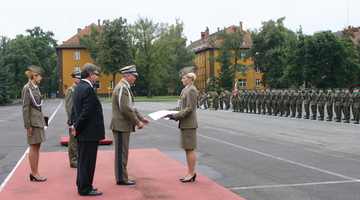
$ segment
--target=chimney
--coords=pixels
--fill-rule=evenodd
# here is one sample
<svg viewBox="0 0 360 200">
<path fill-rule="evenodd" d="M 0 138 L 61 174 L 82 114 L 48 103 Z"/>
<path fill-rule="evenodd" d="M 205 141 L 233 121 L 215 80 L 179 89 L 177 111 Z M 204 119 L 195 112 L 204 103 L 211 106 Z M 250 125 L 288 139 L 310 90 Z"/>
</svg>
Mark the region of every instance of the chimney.
<svg viewBox="0 0 360 200">
<path fill-rule="evenodd" d="M 243 31 L 243 26 L 242 21 L 240 21 L 239 26 L 240 31 Z"/>
<path fill-rule="evenodd" d="M 98 19 L 98 25 L 100 28 L 100 19 Z"/>
<path fill-rule="evenodd" d="M 201 40 L 202 42 L 205 38 L 205 32 L 201 32 Z"/>
<path fill-rule="evenodd" d="M 78 33 L 83 29 L 79 28 L 77 29 L 77 33 Z"/>
<path fill-rule="evenodd" d="M 209 29 L 210 28 L 206 27 L 205 34 L 205 39 L 209 38 Z"/>
</svg>

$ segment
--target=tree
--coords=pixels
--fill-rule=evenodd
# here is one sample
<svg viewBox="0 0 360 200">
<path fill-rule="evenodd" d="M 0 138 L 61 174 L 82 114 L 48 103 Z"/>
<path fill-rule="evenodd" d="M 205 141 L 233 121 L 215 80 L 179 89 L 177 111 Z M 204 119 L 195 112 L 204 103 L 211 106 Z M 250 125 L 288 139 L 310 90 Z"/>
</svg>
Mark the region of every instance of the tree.
<svg viewBox="0 0 360 200">
<path fill-rule="evenodd" d="M 169 28 L 169 36 L 173 39 L 170 39 L 174 41 L 174 46 L 173 53 L 171 54 L 175 55 L 175 59 L 170 61 L 172 61 L 170 70 L 169 75 L 165 81 L 165 82 L 170 84 L 165 84 L 165 87 L 174 91 L 179 92 L 183 89 L 183 85 L 180 80 L 179 82 L 179 77 L 178 72 L 183 68 L 187 66 L 192 66 L 194 65 L 193 60 L 195 55 L 193 52 L 186 48 L 186 43 L 187 39 L 184 35 L 183 33 L 184 29 L 184 24 L 178 19 L 176 19 L 176 21 L 175 25 L 171 25 Z"/>
<path fill-rule="evenodd" d="M 41 67 L 45 70 L 45 74 L 41 82 L 42 93 L 49 95 L 52 93 L 56 93 L 58 89 L 58 81 L 59 77 L 58 75 L 57 58 L 58 60 L 55 48 L 57 44 L 56 40 L 52 37 L 54 37 L 54 33 L 50 31 L 45 32 L 39 27 L 35 27 L 32 29 L 27 29 L 26 32 L 30 34 L 28 36 L 30 44 L 35 53 L 36 57 L 32 64 L 37 65 Z"/>
<path fill-rule="evenodd" d="M 171 65 L 176 58 L 176 55 L 173 55 L 174 49 L 174 44 L 176 43 L 171 35 L 168 31 L 168 25 L 163 23 L 155 23 L 149 19 L 140 17 L 134 24 L 130 26 L 133 44 L 133 49 L 135 49 L 133 56 L 133 61 L 136 65 L 139 72 L 139 84 L 136 85 L 137 91 L 142 91 L 146 92 L 147 97 L 152 97 L 153 91 L 158 92 L 164 89 L 164 81 L 168 78 Z"/>
<path fill-rule="evenodd" d="M 92 25 L 91 28 L 91 32 L 88 36 L 87 34 L 78 37 L 80 45 L 84 46 L 88 50 L 90 54 L 92 59 L 96 62 L 97 59 L 101 49 L 100 49 L 101 47 L 99 43 L 100 43 L 100 39 L 99 37 L 101 32 L 100 31 L 98 27 L 94 25 Z"/>
<path fill-rule="evenodd" d="M 100 35 L 99 44 L 99 49 L 100 51 L 98 55 L 98 59 L 96 63 L 101 67 L 101 71 L 105 73 L 104 74 L 113 76 L 113 81 L 115 82 L 116 75 L 119 71 L 119 69 L 125 66 L 130 64 L 131 62 L 129 54 L 129 44 L 127 39 L 129 32 L 128 28 L 126 24 L 126 20 L 121 17 L 112 21 L 106 20 L 103 21 L 103 29 Z M 95 39 L 94 42 L 94 49 L 97 49 Z"/>
<path fill-rule="evenodd" d="M 220 63 L 220 68 L 218 71 L 220 77 L 214 77 L 216 85 L 228 90 L 232 90 L 234 84 L 235 74 L 238 71 L 246 71 L 247 69 L 239 65 L 239 61 L 241 58 L 241 54 L 243 50 L 242 47 L 245 32 L 239 29 L 239 27 L 233 26 L 229 28 L 230 29 L 225 28 L 217 33 L 215 39 L 210 41 L 211 46 L 218 49 L 219 53 L 217 57 L 209 58 L 213 60 Z M 216 42 L 220 42 L 219 46 Z"/>
<path fill-rule="evenodd" d="M 252 32 L 253 45 L 250 51 L 250 56 L 251 56 L 255 66 L 259 68 L 264 74 L 262 78 L 262 84 L 267 85 L 271 87 L 283 87 L 288 85 L 280 80 L 283 75 L 286 64 L 284 60 L 286 58 L 284 54 L 286 51 L 286 42 L 289 37 L 293 37 L 294 33 L 286 28 L 283 23 L 285 17 L 279 19 L 276 21 L 270 20 L 267 22 L 263 22 L 259 33 L 257 30 L 253 31 Z"/>
<path fill-rule="evenodd" d="M 311 85 L 315 87 L 351 87 L 356 81 L 355 73 L 357 73 L 359 69 L 357 62 L 356 51 L 355 46 L 349 38 L 341 40 L 329 31 L 323 31 L 314 34 L 312 37 L 308 37 L 305 41 L 306 48 L 305 57 L 306 59 L 303 68 L 305 81 L 311 82 Z"/>
<path fill-rule="evenodd" d="M 8 69 L 9 73 L 11 74 L 10 79 L 11 91 L 13 94 L 13 99 L 17 99 L 20 95 L 23 86 L 28 81 L 24 73 L 28 69 L 26 67 L 34 64 L 38 64 L 37 62 L 36 55 L 34 50 L 31 46 L 31 44 L 28 37 L 26 37 L 19 35 L 16 39 L 12 40 L 6 54 L 3 59 L 3 63 L 4 67 Z"/>
<path fill-rule="evenodd" d="M 10 40 L 8 37 L 2 36 L 0 38 L 0 74 L 1 72 L 0 80 L 1 84 L 0 85 L 0 105 L 12 102 L 10 98 L 10 78 L 11 74 L 8 72 L 8 68 L 5 67 L 3 63 L 3 58 L 5 57 L 6 53 L 7 50 L 10 44 Z"/>
</svg>

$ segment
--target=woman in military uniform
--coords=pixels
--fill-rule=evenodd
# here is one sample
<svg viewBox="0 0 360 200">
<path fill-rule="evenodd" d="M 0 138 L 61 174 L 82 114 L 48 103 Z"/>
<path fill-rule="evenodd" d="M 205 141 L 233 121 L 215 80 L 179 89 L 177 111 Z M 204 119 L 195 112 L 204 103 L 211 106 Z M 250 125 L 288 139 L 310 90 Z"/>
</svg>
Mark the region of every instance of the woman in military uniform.
<svg viewBox="0 0 360 200">
<path fill-rule="evenodd" d="M 172 109 L 180 112 L 169 116 L 173 120 L 179 121 L 180 137 L 180 147 L 184 149 L 186 154 L 186 158 L 188 166 L 188 171 L 185 177 L 179 180 L 184 183 L 188 182 L 195 181 L 196 177 L 195 169 L 196 157 L 195 149 L 197 148 L 197 138 L 196 131 L 198 127 L 197 121 L 196 110 L 196 98 L 197 92 L 196 88 L 193 83 L 196 78 L 195 71 L 195 67 L 185 67 L 178 73 L 182 78 L 183 85 L 186 86 L 181 92 L 178 107 Z"/>
<path fill-rule="evenodd" d="M 29 66 L 25 74 L 29 78 L 29 82 L 23 87 L 21 96 L 22 102 L 22 109 L 24 124 L 24 126 L 27 131 L 27 141 L 30 146 L 28 155 L 31 171 L 30 176 L 30 181 L 34 180 L 40 182 L 47 180 L 41 176 L 38 171 L 40 149 L 41 143 L 46 140 L 45 135 L 45 130 L 44 128 L 46 125 L 42 111 L 42 106 L 43 102 L 41 99 L 41 94 L 38 85 L 42 79 L 42 77 L 44 70 L 37 66 Z"/>
</svg>

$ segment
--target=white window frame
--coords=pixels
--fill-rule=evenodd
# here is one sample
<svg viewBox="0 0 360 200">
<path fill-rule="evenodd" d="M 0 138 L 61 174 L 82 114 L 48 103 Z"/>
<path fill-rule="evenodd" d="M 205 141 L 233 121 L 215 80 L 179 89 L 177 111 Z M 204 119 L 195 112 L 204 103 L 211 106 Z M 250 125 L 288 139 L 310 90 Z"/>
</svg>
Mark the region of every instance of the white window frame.
<svg viewBox="0 0 360 200">
<path fill-rule="evenodd" d="M 256 87 L 260 87 L 261 81 L 260 79 L 256 79 L 255 82 L 256 80 L 255 84 L 256 82 Z"/>
<path fill-rule="evenodd" d="M 75 51 L 74 54 L 74 60 L 80 60 L 80 51 Z"/>
<path fill-rule="evenodd" d="M 74 69 L 75 73 L 76 72 L 82 71 L 81 70 L 80 66 L 75 66 Z"/>
<path fill-rule="evenodd" d="M 239 87 L 247 87 L 247 79 L 239 79 L 238 81 Z"/>
</svg>

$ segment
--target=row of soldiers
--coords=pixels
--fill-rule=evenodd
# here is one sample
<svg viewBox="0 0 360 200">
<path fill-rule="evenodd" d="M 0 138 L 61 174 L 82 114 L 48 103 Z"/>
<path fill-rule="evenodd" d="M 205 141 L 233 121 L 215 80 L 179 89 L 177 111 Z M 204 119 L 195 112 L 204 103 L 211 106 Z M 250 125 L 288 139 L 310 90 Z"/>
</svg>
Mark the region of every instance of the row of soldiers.
<svg viewBox="0 0 360 200">
<path fill-rule="evenodd" d="M 280 116 L 296 118 L 302 118 L 303 108 L 305 111 L 304 119 L 324 121 L 325 113 L 325 109 L 326 107 L 327 116 L 326 121 L 332 121 L 335 111 L 335 122 L 339 122 L 350 123 L 350 115 L 352 112 L 354 124 L 359 124 L 360 114 L 360 101 L 359 88 L 354 88 L 352 93 L 348 88 L 329 88 L 325 90 L 321 88 L 303 89 L 294 89 L 272 89 L 250 90 L 241 90 L 232 93 L 228 91 L 221 92 L 220 94 L 214 91 L 209 93 L 203 92 L 198 94 L 198 107 L 207 108 L 215 110 L 219 109 L 229 109 L 231 103 L 233 107 L 233 112 L 261 114 L 266 115 Z"/>
</svg>

